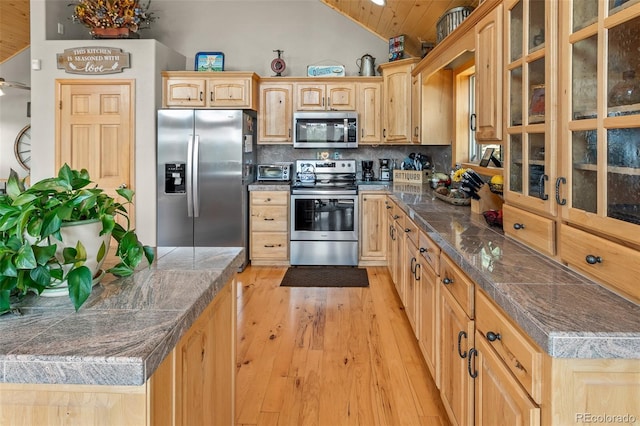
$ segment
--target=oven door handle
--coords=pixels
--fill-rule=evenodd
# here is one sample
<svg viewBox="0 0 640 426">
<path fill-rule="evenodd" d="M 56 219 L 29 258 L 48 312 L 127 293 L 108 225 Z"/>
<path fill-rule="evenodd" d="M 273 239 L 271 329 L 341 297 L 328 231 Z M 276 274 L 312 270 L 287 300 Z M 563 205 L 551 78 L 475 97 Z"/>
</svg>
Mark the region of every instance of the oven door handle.
<svg viewBox="0 0 640 426">
<path fill-rule="evenodd" d="M 297 190 L 292 190 L 292 196 L 302 195 L 313 196 L 311 197 L 318 196 L 328 196 L 334 198 L 336 198 L 332 196 L 338 196 L 342 197 L 347 196 L 352 196 L 357 197 L 357 193 L 352 190 L 347 190 L 343 191 L 337 190 L 311 190 L 299 189 Z"/>
</svg>

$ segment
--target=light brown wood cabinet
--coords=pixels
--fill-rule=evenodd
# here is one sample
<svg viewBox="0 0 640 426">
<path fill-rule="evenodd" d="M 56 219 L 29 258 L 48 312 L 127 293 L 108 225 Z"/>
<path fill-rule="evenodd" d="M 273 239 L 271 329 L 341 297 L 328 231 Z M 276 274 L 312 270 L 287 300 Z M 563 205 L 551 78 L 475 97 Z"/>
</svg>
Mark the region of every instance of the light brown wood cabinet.
<svg viewBox="0 0 640 426">
<path fill-rule="evenodd" d="M 388 197 L 386 202 L 387 216 L 387 221 L 389 232 L 387 242 L 387 254 L 388 268 L 397 292 L 401 299 L 404 297 L 402 288 L 403 272 L 402 265 L 404 249 L 403 236 L 404 212 Z"/>
<path fill-rule="evenodd" d="M 475 426 L 509 425 L 536 426 L 540 425 L 540 408 L 533 402 L 507 369 L 502 361 L 492 349 L 490 344 L 480 333 L 476 332 L 475 344 L 477 353 L 476 360 L 477 376 L 475 380 Z"/>
<path fill-rule="evenodd" d="M 174 351 L 175 362 L 174 366 L 175 412 L 175 425 L 233 424 L 235 417 L 235 377 L 236 369 L 235 352 L 236 330 L 236 284 L 234 280 L 223 288 L 181 340 Z"/>
<path fill-rule="evenodd" d="M 503 101 L 502 80 L 503 31 L 502 27 L 503 19 L 503 6 L 499 5 L 477 23 L 475 28 L 476 44 L 475 56 L 476 84 L 475 108 L 476 114 L 476 141 L 502 141 L 502 116 L 503 112 L 502 105 Z"/>
<path fill-rule="evenodd" d="M 440 366 L 440 391 L 442 402 L 453 425 L 473 425 L 474 413 L 474 381 L 468 373 L 469 357 L 474 344 L 474 321 L 467 314 L 455 297 L 448 289 L 446 285 L 441 285 L 440 290 L 440 354 L 439 358 Z M 441 272 L 441 282 L 448 277 Z"/>
<path fill-rule="evenodd" d="M 289 261 L 289 203 L 290 195 L 288 191 L 250 191 L 250 260 L 253 265 L 286 265 Z"/>
<path fill-rule="evenodd" d="M 416 74 L 411 77 L 411 127 L 412 131 L 411 136 L 411 142 L 415 144 L 420 144 L 422 141 L 422 74 Z"/>
<path fill-rule="evenodd" d="M 295 83 L 295 111 L 316 110 L 348 110 L 352 111 L 356 109 L 356 88 L 354 83 L 334 83 L 330 84 L 302 83 Z"/>
<path fill-rule="evenodd" d="M 422 129 L 421 143 L 424 145 L 448 145 L 452 144 L 454 123 L 453 116 L 454 103 L 453 98 L 453 71 L 450 69 L 441 69 L 422 80 Z"/>
<path fill-rule="evenodd" d="M 385 63 L 379 66 L 382 71 L 383 81 L 383 143 L 410 144 L 412 139 L 411 118 L 411 70 L 418 61 L 417 59 L 404 59 L 396 61 Z"/>
<path fill-rule="evenodd" d="M 369 82 L 357 82 L 357 110 L 359 118 L 360 135 L 359 136 L 359 144 L 365 145 L 370 144 L 378 144 L 382 142 L 382 81 L 373 81 Z"/>
<path fill-rule="evenodd" d="M 359 194 L 360 218 L 359 243 L 360 249 L 360 258 L 359 262 L 360 266 L 386 265 L 387 253 L 387 234 L 388 236 L 386 202 L 387 196 L 379 191 L 366 192 L 362 190 Z"/>
<path fill-rule="evenodd" d="M 202 72 L 186 71 L 166 71 L 162 73 L 163 83 L 163 107 L 174 108 L 239 108 L 257 110 L 258 102 L 258 77 L 255 73 L 245 72 L 220 72 L 213 76 Z"/>
<path fill-rule="evenodd" d="M 258 144 L 281 143 L 293 143 L 292 137 L 293 131 L 292 125 L 293 115 L 293 84 L 289 83 L 271 82 L 260 82 L 260 98 L 258 115 L 259 131 Z"/>
<path fill-rule="evenodd" d="M 419 244 L 418 270 L 417 274 L 418 278 L 416 283 L 417 301 L 418 343 L 428 368 L 437 386 L 440 387 L 440 368 L 438 355 L 440 334 L 440 326 L 439 305 L 440 289 L 438 285 L 440 248 L 428 237 L 420 231 Z"/>
<path fill-rule="evenodd" d="M 149 425 L 173 425 L 184 426 L 200 424 L 233 424 L 235 412 L 236 283 L 233 277 L 220 291 L 144 385 L 137 386 L 27 384 L 0 383 L 2 424 L 73 424 L 84 425 L 107 424 L 128 426 Z"/>
</svg>

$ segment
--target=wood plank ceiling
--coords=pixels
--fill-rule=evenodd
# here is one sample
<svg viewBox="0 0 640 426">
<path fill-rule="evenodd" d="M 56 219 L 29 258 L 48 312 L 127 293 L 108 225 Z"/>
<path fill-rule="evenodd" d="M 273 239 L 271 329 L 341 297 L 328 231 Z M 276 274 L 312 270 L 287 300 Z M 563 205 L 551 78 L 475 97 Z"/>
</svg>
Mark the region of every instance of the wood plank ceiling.
<svg viewBox="0 0 640 426">
<path fill-rule="evenodd" d="M 414 57 L 421 57 L 421 42 L 436 43 L 437 23 L 442 15 L 453 8 L 463 6 L 477 7 L 479 0 L 386 0 L 385 6 L 378 6 L 370 0 L 319 0 L 322 2 L 385 40 L 400 35 L 405 35 L 405 52 Z"/>
<path fill-rule="evenodd" d="M 0 0 L 0 63 L 2 63 L 30 45 L 30 0 Z"/>
</svg>

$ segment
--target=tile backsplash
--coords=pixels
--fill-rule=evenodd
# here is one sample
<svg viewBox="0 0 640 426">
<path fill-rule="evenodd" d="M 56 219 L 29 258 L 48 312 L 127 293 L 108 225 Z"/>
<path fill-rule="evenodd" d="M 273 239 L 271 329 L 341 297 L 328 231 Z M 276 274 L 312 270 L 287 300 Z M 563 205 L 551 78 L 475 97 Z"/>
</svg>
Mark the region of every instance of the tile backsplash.
<svg viewBox="0 0 640 426">
<path fill-rule="evenodd" d="M 361 170 L 360 160 L 374 160 L 374 173 L 377 179 L 379 164 L 378 159 L 388 159 L 395 160 L 398 165 L 411 153 L 420 153 L 429 157 L 436 170 L 448 172 L 451 168 L 451 146 L 396 145 L 392 146 L 361 146 L 356 149 L 295 149 L 289 145 L 259 145 L 257 149 L 257 164 L 266 164 L 283 161 L 294 161 L 300 159 L 316 158 L 319 152 L 329 152 L 330 158 L 335 158 L 336 154 L 343 159 L 355 159 L 358 163 L 358 178 L 360 178 Z"/>
</svg>

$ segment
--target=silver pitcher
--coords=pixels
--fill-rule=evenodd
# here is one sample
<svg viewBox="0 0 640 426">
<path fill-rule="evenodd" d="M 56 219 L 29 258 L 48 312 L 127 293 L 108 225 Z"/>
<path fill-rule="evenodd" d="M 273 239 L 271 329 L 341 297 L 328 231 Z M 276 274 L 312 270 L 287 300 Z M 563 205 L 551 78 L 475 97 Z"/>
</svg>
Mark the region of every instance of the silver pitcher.
<svg viewBox="0 0 640 426">
<path fill-rule="evenodd" d="M 375 58 L 369 54 L 365 54 L 360 58 L 357 59 L 356 64 L 359 69 L 359 76 L 375 76 Z"/>
</svg>

